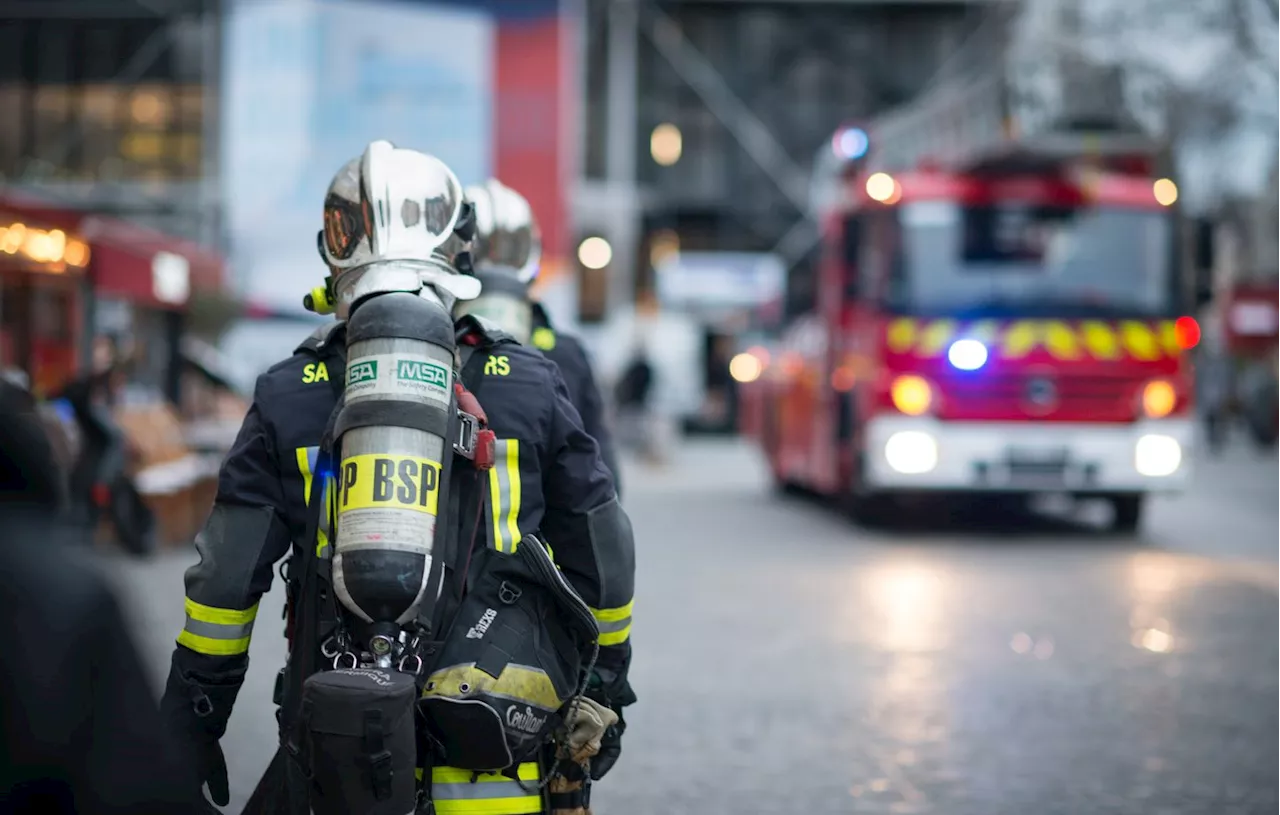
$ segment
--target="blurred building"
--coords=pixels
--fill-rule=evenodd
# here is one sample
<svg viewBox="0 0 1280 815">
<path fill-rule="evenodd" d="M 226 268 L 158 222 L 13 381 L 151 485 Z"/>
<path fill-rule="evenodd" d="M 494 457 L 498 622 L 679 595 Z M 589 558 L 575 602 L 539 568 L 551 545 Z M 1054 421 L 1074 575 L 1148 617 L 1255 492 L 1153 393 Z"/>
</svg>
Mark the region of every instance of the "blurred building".
<svg viewBox="0 0 1280 815">
<path fill-rule="evenodd" d="M 707 0 L 575 0 L 585 22 L 581 90 L 585 101 L 581 175 L 572 203 L 579 238 L 605 236 L 613 250 L 607 271 L 580 267 L 579 295 L 584 319 L 600 318 L 608 306 L 651 295 L 653 262 L 674 250 L 777 252 L 790 269 L 788 299 L 794 311 L 813 295 L 806 270 L 817 237 L 806 217 L 810 160 L 843 124 L 858 121 L 914 96 L 937 74 L 977 26 L 990 2 L 954 0 L 923 2 Z"/>
<path fill-rule="evenodd" d="M 142 352 L 137 377 L 176 399 L 178 388 L 177 338 L 192 294 L 221 288 L 222 258 L 203 247 L 218 244 L 219 214 L 216 197 L 216 83 L 220 3 L 215 0 L 3 0 L 0 4 L 0 232 L 0 291 L 3 364 L 26 369 L 38 390 L 54 390 L 87 359 L 94 335 L 103 331 L 132 337 Z"/>
</svg>

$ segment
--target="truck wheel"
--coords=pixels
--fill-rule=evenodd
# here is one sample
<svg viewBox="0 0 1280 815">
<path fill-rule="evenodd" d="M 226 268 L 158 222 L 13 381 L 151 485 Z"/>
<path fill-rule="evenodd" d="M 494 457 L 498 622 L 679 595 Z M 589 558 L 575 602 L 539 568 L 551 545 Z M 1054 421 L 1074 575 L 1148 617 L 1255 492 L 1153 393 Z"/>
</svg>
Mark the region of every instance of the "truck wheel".
<svg viewBox="0 0 1280 815">
<path fill-rule="evenodd" d="M 864 495 L 849 495 L 844 502 L 847 514 L 859 525 L 870 528 L 884 527 L 892 524 L 895 519 L 897 504 L 893 496 L 881 493 L 873 493 Z"/>
<path fill-rule="evenodd" d="M 1145 503 L 1145 495 L 1118 495 L 1111 498 L 1114 513 L 1111 525 L 1113 531 L 1125 533 L 1132 533 L 1137 531 L 1140 525 L 1143 510 Z"/>
</svg>

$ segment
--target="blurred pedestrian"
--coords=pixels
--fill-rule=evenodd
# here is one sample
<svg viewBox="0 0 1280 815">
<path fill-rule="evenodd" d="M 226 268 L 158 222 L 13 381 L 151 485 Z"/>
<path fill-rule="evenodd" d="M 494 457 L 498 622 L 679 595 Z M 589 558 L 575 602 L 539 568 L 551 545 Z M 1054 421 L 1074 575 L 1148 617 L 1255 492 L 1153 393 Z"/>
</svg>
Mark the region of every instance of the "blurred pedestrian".
<svg viewBox="0 0 1280 815">
<path fill-rule="evenodd" d="M 159 815 L 202 811 L 186 792 L 193 785 L 182 783 L 186 768 L 174 763 L 146 677 L 119 608 L 103 576 L 85 562 L 81 530 L 62 522 L 64 483 L 30 394 L 8 380 L 0 382 L 0 528 L 6 532 L 0 555 L 0 683 L 0 814 Z"/>
<path fill-rule="evenodd" d="M 651 406 L 650 400 L 653 386 L 654 372 L 644 345 L 639 343 L 631 360 L 627 365 L 615 388 L 615 397 L 619 418 L 619 424 L 625 427 L 627 445 L 650 459 L 654 458 L 656 449 L 652 438 L 653 428 L 650 420 Z"/>
<path fill-rule="evenodd" d="M 1233 371 L 1230 357 L 1213 349 L 1205 348 L 1199 359 L 1196 372 L 1199 408 L 1204 422 L 1204 439 L 1211 454 L 1219 454 L 1226 443 L 1231 415 L 1231 382 Z"/>
</svg>

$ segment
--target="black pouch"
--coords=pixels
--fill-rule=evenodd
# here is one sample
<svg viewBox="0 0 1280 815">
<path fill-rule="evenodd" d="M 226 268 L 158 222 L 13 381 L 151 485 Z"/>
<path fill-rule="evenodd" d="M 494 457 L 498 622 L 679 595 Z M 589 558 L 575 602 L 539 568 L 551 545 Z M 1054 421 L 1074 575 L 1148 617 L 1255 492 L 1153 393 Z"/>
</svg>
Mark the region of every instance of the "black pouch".
<svg viewBox="0 0 1280 815">
<path fill-rule="evenodd" d="M 488 549 L 475 553 L 479 561 L 471 587 L 455 615 L 424 689 L 421 705 L 428 728 L 445 765 L 474 771 L 497 772 L 517 763 L 534 760 L 542 744 L 560 722 L 560 709 L 576 692 L 584 662 L 593 659 L 598 630 L 587 606 L 557 571 L 539 540 L 528 535 L 511 555 Z"/>
<path fill-rule="evenodd" d="M 310 778 L 310 804 L 313 815 L 405 815 L 414 811 L 416 794 L 415 768 L 416 760 L 414 705 L 417 689 L 413 676 L 383 669 L 340 669 L 314 674 L 303 685 L 302 714 L 299 721 L 302 759 Z"/>
</svg>

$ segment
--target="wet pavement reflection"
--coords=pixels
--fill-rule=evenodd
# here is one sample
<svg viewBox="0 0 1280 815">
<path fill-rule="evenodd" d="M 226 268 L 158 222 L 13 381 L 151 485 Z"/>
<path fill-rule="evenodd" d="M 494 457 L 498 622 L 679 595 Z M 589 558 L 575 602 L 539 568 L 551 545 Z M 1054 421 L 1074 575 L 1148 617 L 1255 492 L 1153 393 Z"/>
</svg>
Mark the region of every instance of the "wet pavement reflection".
<svg viewBox="0 0 1280 815">
<path fill-rule="evenodd" d="M 633 681 L 642 702 L 630 710 L 621 763 L 592 793 L 597 815 L 864 813 L 1243 815 L 1277 810 L 1277 470 L 1275 456 L 1220 461 L 1190 495 L 1153 504 L 1146 529 L 1138 538 L 1117 538 L 1086 519 L 919 510 L 894 530 L 865 530 L 808 500 L 775 496 L 749 447 L 696 442 L 667 468 L 631 468 L 627 501 L 639 542 Z M 281 599 L 275 590 L 262 604 L 250 674 L 225 741 L 236 812 L 275 746 L 270 687 L 284 644 L 269 622 Z M 186 553 L 149 564 L 123 563 L 160 682 L 182 614 L 182 570 L 192 558 Z"/>
</svg>

